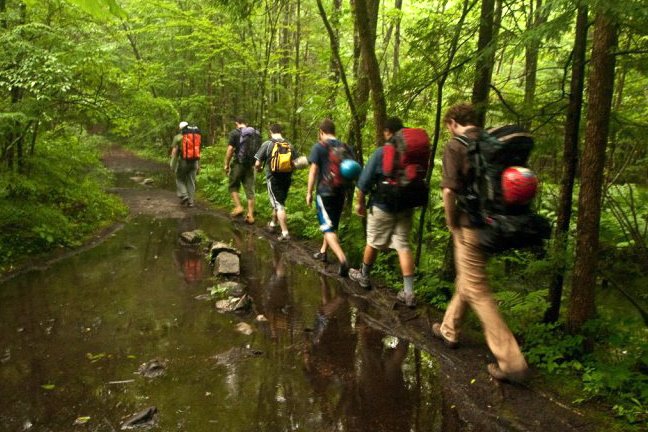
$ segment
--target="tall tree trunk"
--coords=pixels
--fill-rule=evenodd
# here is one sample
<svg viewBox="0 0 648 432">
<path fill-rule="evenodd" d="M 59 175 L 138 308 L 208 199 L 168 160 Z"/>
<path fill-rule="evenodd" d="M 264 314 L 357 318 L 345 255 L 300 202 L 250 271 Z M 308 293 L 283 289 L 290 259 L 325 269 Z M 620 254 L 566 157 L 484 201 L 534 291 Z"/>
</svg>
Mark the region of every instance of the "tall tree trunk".
<svg viewBox="0 0 648 432">
<path fill-rule="evenodd" d="M 591 71 L 588 83 L 588 107 L 585 146 L 580 166 L 581 184 L 579 199 L 577 232 L 574 271 L 568 318 L 568 326 L 571 332 L 578 332 L 584 324 L 595 315 L 595 295 L 601 202 L 605 156 L 614 84 L 615 56 L 613 52 L 617 44 L 617 26 L 612 17 L 599 9 L 595 20 L 591 64 Z"/>
<path fill-rule="evenodd" d="M 334 53 L 331 52 L 329 63 L 329 75 L 331 83 L 331 90 L 328 97 L 327 106 L 330 110 L 328 117 L 333 118 L 335 110 L 338 87 L 340 80 L 340 73 Z M 337 49 L 339 50 L 340 19 L 341 8 L 342 4 L 342 0 L 333 0 L 333 11 L 330 18 L 330 23 L 334 33 L 336 42 L 338 45 Z"/>
<path fill-rule="evenodd" d="M 569 101 L 567 109 L 563 150 L 561 184 L 556 226 L 554 236 L 553 253 L 557 258 L 566 255 L 567 239 L 572 212 L 573 193 L 578 159 L 578 152 L 579 132 L 583 100 L 583 92 L 585 76 L 585 63 L 588 27 L 588 10 L 586 5 L 581 3 L 577 10 L 577 15 L 573 53 L 573 61 L 570 88 Z M 549 307 L 545 313 L 544 322 L 556 322 L 559 318 L 564 279 L 566 268 L 565 259 L 559 259 L 558 263 L 549 288 Z"/>
<path fill-rule="evenodd" d="M 472 94 L 472 103 L 474 104 L 478 114 L 478 126 L 484 126 L 488 105 L 488 97 L 492 74 L 495 48 L 493 41 L 494 18 L 495 0 L 482 0 L 479 31 L 477 59 L 476 64 L 476 72 Z"/>
<path fill-rule="evenodd" d="M 296 23 L 295 32 L 293 39 L 295 48 L 294 53 L 295 59 L 294 57 L 295 71 L 293 81 L 293 106 L 291 118 L 291 138 L 296 142 L 300 142 L 301 137 L 298 133 L 300 121 L 299 120 L 301 116 L 299 112 L 300 100 L 301 72 L 300 54 L 301 36 L 301 0 L 297 0 L 295 3 L 295 15 Z"/>
<path fill-rule="evenodd" d="M 394 38 L 393 61 L 393 74 L 392 79 L 396 83 L 400 69 L 400 56 L 401 34 L 401 19 L 400 14 L 396 21 Z M 395 0 L 395 9 L 400 13 L 402 10 L 402 0 Z"/>
<path fill-rule="evenodd" d="M 468 14 L 471 9 L 469 0 L 464 0 L 461 16 L 456 26 L 447 54 L 448 55 L 443 73 L 441 74 L 437 83 L 437 90 L 435 120 L 434 134 L 432 140 L 431 150 L 428 162 L 428 171 L 426 174 L 426 180 L 429 185 L 431 179 L 434 165 L 434 161 L 442 128 L 441 121 L 441 115 L 443 104 L 443 92 L 445 83 L 450 73 L 458 48 L 459 39 L 463 25 Z M 425 218 L 428 206 L 427 205 L 422 208 L 419 219 L 419 228 L 418 233 L 417 248 L 415 256 L 415 265 L 419 266 L 422 249 L 422 242 L 425 223 Z"/>
<path fill-rule="evenodd" d="M 371 91 L 375 128 L 376 146 L 382 145 L 384 127 L 386 119 L 386 104 L 382 80 L 378 61 L 376 56 L 375 49 L 376 32 L 375 27 L 372 23 L 377 22 L 378 10 L 379 4 L 378 0 L 355 0 L 355 18 L 357 26 L 361 49 L 366 67 L 367 74 Z"/>
<path fill-rule="evenodd" d="M 339 44 L 322 3 L 322 0 L 317 0 L 317 4 L 319 12 L 328 34 L 330 42 L 331 49 L 334 54 L 344 88 L 347 100 L 352 117 L 354 121 L 352 125 L 355 135 L 357 143 L 361 143 L 356 148 L 356 155 L 359 151 L 359 160 L 362 160 L 362 138 L 358 112 L 348 82 L 342 61 L 339 52 Z"/>
<path fill-rule="evenodd" d="M 525 49 L 526 53 L 525 70 L 525 75 L 524 110 L 525 120 L 523 126 L 527 129 L 531 129 L 536 90 L 537 74 L 538 61 L 541 42 L 540 38 L 533 36 L 527 43 Z M 542 6 L 542 0 L 531 0 L 532 7 L 529 16 L 527 30 L 534 31 L 546 21 L 547 16 Z"/>
<path fill-rule="evenodd" d="M 136 39 L 128 25 L 126 21 L 122 21 L 122 27 L 131 46 L 134 56 L 138 62 L 143 62 L 143 58 L 139 50 Z M 150 88 L 152 96 L 157 98 L 157 94 L 155 89 L 152 85 Z"/>
</svg>

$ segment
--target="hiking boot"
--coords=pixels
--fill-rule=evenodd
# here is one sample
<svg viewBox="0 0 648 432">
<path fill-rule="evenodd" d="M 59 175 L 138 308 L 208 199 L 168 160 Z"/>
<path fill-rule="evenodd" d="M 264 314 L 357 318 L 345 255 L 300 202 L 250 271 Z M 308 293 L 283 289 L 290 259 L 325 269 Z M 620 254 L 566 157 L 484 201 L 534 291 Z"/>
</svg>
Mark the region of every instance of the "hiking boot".
<svg viewBox="0 0 648 432">
<path fill-rule="evenodd" d="M 191 208 L 192 207 L 194 207 L 194 202 L 192 201 L 188 201 L 186 205 Z"/>
<path fill-rule="evenodd" d="M 495 363 L 491 363 L 487 365 L 487 370 L 491 377 L 499 381 L 507 382 L 517 384 L 522 384 L 527 380 L 528 376 L 528 369 L 516 372 L 505 372 L 501 370 L 499 366 Z"/>
<path fill-rule="evenodd" d="M 249 215 L 248 214 L 245 218 L 245 223 L 251 225 L 255 223 L 255 220 L 253 216 Z"/>
<path fill-rule="evenodd" d="M 439 323 L 434 323 L 432 327 L 432 332 L 433 336 L 443 341 L 445 345 L 449 348 L 454 349 L 458 347 L 459 345 L 460 344 L 456 341 L 452 341 L 446 338 L 441 331 L 441 324 Z"/>
<path fill-rule="evenodd" d="M 416 306 L 416 302 L 415 295 L 412 293 L 407 293 L 403 290 L 402 290 L 397 293 L 397 300 L 404 304 L 408 307 L 412 308 Z"/>
<path fill-rule="evenodd" d="M 320 261 L 324 263 L 327 263 L 328 261 L 326 252 L 319 252 L 319 251 L 315 253 L 312 256 L 315 260 Z"/>
<path fill-rule="evenodd" d="M 231 217 L 234 218 L 241 216 L 244 213 L 244 209 L 241 207 L 236 207 L 230 214 Z"/>
<path fill-rule="evenodd" d="M 348 277 L 349 275 L 349 266 L 347 262 L 345 261 L 340 263 L 339 271 L 338 272 L 339 276 L 344 277 Z"/>
<path fill-rule="evenodd" d="M 362 274 L 362 271 L 359 269 L 355 269 L 351 268 L 353 269 L 349 269 L 349 279 L 356 282 L 363 288 L 367 289 L 371 287 L 369 277 Z"/>
<path fill-rule="evenodd" d="M 180 198 L 180 204 L 181 206 L 185 206 L 187 203 L 189 199 L 188 197 L 184 197 Z"/>
<path fill-rule="evenodd" d="M 280 242 L 286 242 L 290 240 L 291 239 L 289 234 L 282 234 L 276 239 Z"/>
</svg>

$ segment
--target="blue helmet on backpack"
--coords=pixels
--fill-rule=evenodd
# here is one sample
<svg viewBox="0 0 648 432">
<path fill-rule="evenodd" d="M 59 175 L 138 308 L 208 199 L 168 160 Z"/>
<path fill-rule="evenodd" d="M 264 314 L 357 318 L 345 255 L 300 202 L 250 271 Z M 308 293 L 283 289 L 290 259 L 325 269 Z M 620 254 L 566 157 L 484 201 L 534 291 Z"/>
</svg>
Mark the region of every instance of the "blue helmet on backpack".
<svg viewBox="0 0 648 432">
<path fill-rule="evenodd" d="M 359 176 L 362 170 L 361 165 L 356 161 L 352 159 L 346 159 L 341 162 L 340 167 L 340 172 L 343 177 L 348 180 L 356 180 Z"/>
</svg>

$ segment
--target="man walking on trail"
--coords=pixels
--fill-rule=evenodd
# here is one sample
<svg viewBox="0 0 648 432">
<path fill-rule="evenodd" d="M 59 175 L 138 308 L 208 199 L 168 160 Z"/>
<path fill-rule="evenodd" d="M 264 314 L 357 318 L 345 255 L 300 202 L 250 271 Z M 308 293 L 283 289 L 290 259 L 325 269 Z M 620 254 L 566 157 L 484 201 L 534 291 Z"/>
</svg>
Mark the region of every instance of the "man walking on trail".
<svg viewBox="0 0 648 432">
<path fill-rule="evenodd" d="M 524 380 L 527 376 L 528 366 L 512 333 L 501 316 L 487 283 L 485 267 L 487 259 L 479 246 L 478 229 L 471 224 L 468 213 L 457 204 L 457 200 L 464 194 L 468 186 L 474 182 L 474 173 L 470 166 L 466 145 L 454 137 L 460 137 L 467 142 L 477 140 L 481 131 L 477 126 L 477 115 L 472 105 L 464 103 L 451 107 L 445 115 L 444 122 L 452 137 L 445 146 L 443 157 L 442 182 L 443 197 L 446 223 L 453 237 L 456 269 L 455 293 L 448 306 L 442 322 L 433 324 L 432 329 L 434 336 L 444 341 L 447 346 L 453 348 L 458 345 L 461 325 L 465 311 L 469 305 L 477 315 L 483 327 L 487 343 L 497 362 L 489 364 L 487 370 L 492 377 L 498 380 L 517 382 Z"/>
<path fill-rule="evenodd" d="M 272 218 L 267 227 L 273 232 L 279 224 L 281 230 L 281 234 L 278 238 L 279 241 L 286 241 L 290 239 L 287 223 L 287 218 L 285 204 L 287 196 L 292 180 L 292 173 L 294 165 L 294 161 L 299 155 L 292 145 L 285 140 L 282 135 L 282 127 L 278 124 L 271 124 L 270 129 L 271 139 L 263 143 L 255 156 L 255 167 L 257 171 L 261 170 L 264 163 L 266 168 L 266 176 L 268 195 L 270 203 L 273 209 Z"/>
<path fill-rule="evenodd" d="M 320 250 L 313 257 L 326 263 L 327 259 L 327 249 L 330 247 L 340 262 L 339 274 L 344 277 L 348 276 L 348 265 L 346 256 L 340 245 L 337 233 L 340 219 L 344 205 L 346 188 L 334 186 L 330 180 L 331 176 L 331 164 L 329 152 L 336 148 L 347 147 L 335 137 L 336 131 L 335 124 L 329 119 L 324 119 L 319 126 L 319 141 L 313 145 L 308 159 L 310 164 L 306 199 L 306 203 L 310 207 L 313 201 L 313 192 L 317 185 L 316 202 L 317 215 L 324 238 Z"/>
<path fill-rule="evenodd" d="M 200 163 L 198 159 L 192 160 L 182 158 L 183 130 L 188 127 L 187 121 L 181 121 L 178 126 L 179 133 L 175 135 L 172 142 L 171 157 L 171 169 L 175 172 L 177 196 L 180 198 L 181 205 L 189 207 L 194 207 L 194 197 L 196 185 L 196 177 L 200 170 Z"/>
<path fill-rule="evenodd" d="M 388 204 L 378 192 L 378 188 L 384 177 L 382 172 L 384 147 L 380 147 L 372 154 L 364 168 L 357 183 L 357 198 L 356 213 L 363 217 L 367 216 L 367 240 L 361 269 L 350 269 L 349 274 L 350 279 L 355 281 L 365 288 L 370 288 L 370 272 L 380 250 L 391 248 L 397 251 L 403 278 L 404 289 L 397 294 L 397 299 L 410 307 L 415 306 L 415 298 L 413 290 L 414 274 L 414 262 L 409 243 L 409 237 L 412 225 L 413 208 L 394 208 Z M 396 133 L 403 128 L 402 121 L 395 116 L 387 120 L 383 134 L 386 142 L 390 142 Z M 365 201 L 366 195 L 371 192 L 368 215 Z"/>
<path fill-rule="evenodd" d="M 258 131 L 254 137 L 253 128 L 249 128 L 245 120 L 241 117 L 237 117 L 235 121 L 236 127 L 229 135 L 228 146 L 224 163 L 224 169 L 229 178 L 229 188 L 234 204 L 234 208 L 230 214 L 231 218 L 235 218 L 242 215 L 245 211 L 241 204 L 239 192 L 242 183 L 245 191 L 247 202 L 247 214 L 245 218 L 245 223 L 252 224 L 255 222 L 254 218 L 255 194 L 254 155 L 257 149 L 254 143 L 257 139 Z M 249 136 L 246 132 L 250 131 Z"/>
</svg>

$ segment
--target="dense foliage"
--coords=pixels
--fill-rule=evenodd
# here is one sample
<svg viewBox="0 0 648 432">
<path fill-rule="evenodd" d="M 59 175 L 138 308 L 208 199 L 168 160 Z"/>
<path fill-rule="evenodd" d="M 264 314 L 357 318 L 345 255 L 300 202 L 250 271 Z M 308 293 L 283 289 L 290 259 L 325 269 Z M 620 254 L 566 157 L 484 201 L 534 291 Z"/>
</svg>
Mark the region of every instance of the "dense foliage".
<svg viewBox="0 0 648 432">
<path fill-rule="evenodd" d="M 376 124 L 380 124 L 382 108 L 377 93 L 382 91 L 388 115 L 400 115 L 407 124 L 427 128 L 439 149 L 432 177 L 432 200 L 424 223 L 414 233 L 424 246 L 417 285 L 417 296 L 443 308 L 452 289 L 451 260 L 438 190 L 440 153 L 446 135 L 438 117 L 452 103 L 472 99 L 485 109 L 486 124 L 521 123 L 532 130 L 537 141 L 531 164 L 544 182 L 537 209 L 554 221 L 559 215 L 565 189 L 570 196 L 567 232 L 556 237 L 541 257 L 520 252 L 494 258 L 489 266 L 492 285 L 513 328 L 521 337 L 530 361 L 551 375 L 583 377 L 579 399 L 603 399 L 631 424 L 645 423 L 648 407 L 646 320 L 648 267 L 648 230 L 646 114 L 648 15 L 641 0 L 603 1 L 530 0 L 511 2 L 489 0 L 380 2 L 376 0 L 331 1 L 61 0 L 32 1 L 0 0 L 0 40 L 5 51 L 0 61 L 0 186 L 1 262 L 5 265 L 17 256 L 59 246 L 74 245 L 94 227 L 118 215 L 118 206 L 100 190 L 105 179 L 97 165 L 96 134 L 163 157 L 180 119 L 202 127 L 207 145 L 199 187 L 204 195 L 224 208 L 229 202 L 222 164 L 226 136 L 237 114 L 262 129 L 275 120 L 285 125 L 286 135 L 304 153 L 315 140 L 317 123 L 328 115 L 336 121 L 343 139 L 351 141 L 365 157 L 375 148 Z M 585 295 L 598 306 L 595 317 L 585 309 L 586 325 L 572 318 L 582 311 L 567 308 L 576 253 L 586 227 L 576 225 L 580 209 L 590 212 L 587 201 L 576 204 L 584 174 L 602 175 L 599 227 L 591 248 L 598 259 L 586 269 L 596 279 Z M 575 135 L 581 151 L 593 149 L 593 143 L 582 138 L 594 127 L 586 121 L 601 113 L 609 126 L 602 153 L 592 155 L 604 163 L 600 174 L 581 167 L 573 191 L 565 188 L 564 161 L 570 158 L 564 133 L 571 127 L 568 114 L 578 93 L 584 95 L 584 108 L 577 107 Z M 594 41 L 609 28 L 616 44 L 603 53 L 613 54 L 613 90 L 609 116 L 594 97 L 598 81 L 570 88 L 577 76 L 576 12 L 585 17 L 585 76 L 600 76 L 593 60 Z M 291 230 L 302 237 L 318 238 L 314 216 L 304 203 L 305 176 L 299 172 L 288 202 Z M 346 215 L 341 232 L 344 245 L 357 263 L 362 245 L 361 219 Z M 561 275 L 558 299 L 565 299 L 558 321 L 543 319 L 557 268 Z M 395 287 L 400 283 L 395 256 L 382 254 L 376 267 L 381 278 Z M 270 214 L 262 192 L 258 206 L 261 222 Z M 476 72 L 491 71 L 484 82 Z M 485 88 L 487 99 L 476 98 Z"/>
</svg>

